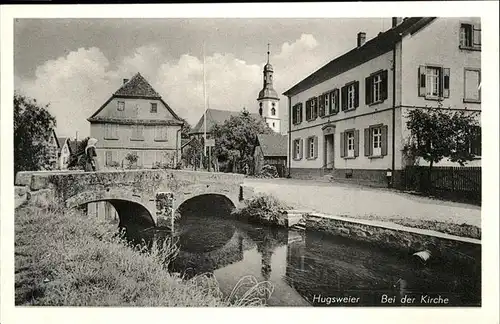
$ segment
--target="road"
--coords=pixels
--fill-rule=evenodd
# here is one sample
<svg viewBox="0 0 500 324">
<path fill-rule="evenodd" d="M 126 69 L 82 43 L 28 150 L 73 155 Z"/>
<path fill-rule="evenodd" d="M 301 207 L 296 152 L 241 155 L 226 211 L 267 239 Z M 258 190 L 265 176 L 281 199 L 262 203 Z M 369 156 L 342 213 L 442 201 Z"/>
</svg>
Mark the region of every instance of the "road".
<svg viewBox="0 0 500 324">
<path fill-rule="evenodd" d="M 253 187 L 255 192 L 268 193 L 273 195 L 293 208 L 297 209 L 312 210 L 328 214 L 368 219 L 387 220 L 398 218 L 435 221 L 458 224 L 467 224 L 481 227 L 481 207 L 467 204 L 443 201 L 409 194 L 387 189 L 371 188 L 348 184 L 317 182 L 310 180 L 286 179 L 265 179 L 245 178 L 245 185 Z"/>
</svg>

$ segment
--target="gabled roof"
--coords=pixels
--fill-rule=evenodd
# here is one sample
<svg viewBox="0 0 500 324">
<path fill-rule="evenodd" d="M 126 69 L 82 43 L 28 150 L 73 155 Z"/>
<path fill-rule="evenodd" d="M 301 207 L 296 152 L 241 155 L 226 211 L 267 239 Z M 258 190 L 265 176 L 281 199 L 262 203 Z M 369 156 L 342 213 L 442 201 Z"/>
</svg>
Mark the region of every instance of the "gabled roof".
<svg viewBox="0 0 500 324">
<path fill-rule="evenodd" d="M 172 115 L 175 119 L 182 122 L 180 118 L 153 88 L 141 74 L 137 73 L 130 80 L 125 83 L 103 104 L 92 116 L 87 119 L 90 122 L 94 122 L 100 119 L 95 117 L 102 111 L 113 98 L 136 98 L 155 99 L 160 101 L 167 109 Z"/>
<path fill-rule="evenodd" d="M 414 33 L 433 21 L 435 17 L 414 17 L 404 19 L 402 23 L 380 34 L 374 38 L 368 41 L 360 47 L 357 47 L 342 55 L 334 59 L 283 93 L 286 96 L 292 96 L 353 68 L 385 53 L 392 50 L 396 43 L 400 41 L 402 37 L 410 33 Z"/>
<path fill-rule="evenodd" d="M 64 143 L 70 138 L 66 137 L 57 137 L 58 147 L 58 151 L 61 151 L 63 146 L 64 146 Z"/>
<path fill-rule="evenodd" d="M 234 111 L 211 109 L 207 109 L 206 114 L 207 125 L 206 129 L 209 133 L 214 125 L 219 125 L 223 124 L 227 120 L 229 120 L 231 116 L 237 116 L 241 114 L 241 111 Z M 197 123 L 190 133 L 195 134 L 204 133 L 204 116 L 202 115 Z M 259 114 L 254 113 L 250 113 L 250 115 L 256 118 L 261 118 Z"/>
<path fill-rule="evenodd" d="M 262 152 L 265 157 L 287 157 L 287 136 L 279 134 L 257 134 L 257 145 L 261 147 Z"/>
<path fill-rule="evenodd" d="M 120 87 L 114 94 L 117 97 L 142 97 L 147 98 L 156 99 L 160 98 L 160 96 L 140 73 L 137 73 L 129 80 Z"/>
</svg>

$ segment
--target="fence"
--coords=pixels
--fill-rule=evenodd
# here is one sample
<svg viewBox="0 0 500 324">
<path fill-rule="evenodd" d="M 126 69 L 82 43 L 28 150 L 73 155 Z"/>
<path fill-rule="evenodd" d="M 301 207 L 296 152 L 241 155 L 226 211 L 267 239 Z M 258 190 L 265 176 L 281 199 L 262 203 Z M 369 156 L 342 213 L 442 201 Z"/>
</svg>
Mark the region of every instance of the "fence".
<svg viewBox="0 0 500 324">
<path fill-rule="evenodd" d="M 416 191 L 446 198 L 456 199 L 479 203 L 481 202 L 481 167 L 433 167 L 431 173 L 429 182 L 429 167 L 421 166 L 408 166 L 402 171 L 401 178 L 401 189 Z"/>
</svg>

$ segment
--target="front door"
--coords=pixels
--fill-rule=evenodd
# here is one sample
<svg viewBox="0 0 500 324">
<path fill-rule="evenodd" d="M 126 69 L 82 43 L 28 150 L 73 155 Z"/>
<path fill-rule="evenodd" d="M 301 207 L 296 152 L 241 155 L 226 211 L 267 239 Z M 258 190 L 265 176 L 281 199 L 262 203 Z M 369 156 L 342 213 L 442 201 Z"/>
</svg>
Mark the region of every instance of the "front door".
<svg viewBox="0 0 500 324">
<path fill-rule="evenodd" d="M 334 167 L 334 134 L 329 134 L 324 136 L 324 168 L 327 169 L 333 169 Z"/>
</svg>

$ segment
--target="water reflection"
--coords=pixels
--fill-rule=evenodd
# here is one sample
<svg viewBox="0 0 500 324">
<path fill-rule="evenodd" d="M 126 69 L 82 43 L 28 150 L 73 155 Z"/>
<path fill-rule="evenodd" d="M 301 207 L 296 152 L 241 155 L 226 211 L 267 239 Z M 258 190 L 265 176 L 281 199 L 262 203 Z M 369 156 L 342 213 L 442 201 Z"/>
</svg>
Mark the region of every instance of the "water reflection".
<svg viewBox="0 0 500 324">
<path fill-rule="evenodd" d="M 340 238 L 335 238 L 315 233 L 302 233 L 291 231 L 274 229 L 233 221 L 225 213 L 215 213 L 211 215 L 185 212 L 177 227 L 180 246 L 179 255 L 171 265 L 171 271 L 179 272 L 188 277 L 203 273 L 213 274 L 217 279 L 223 293 L 228 294 L 242 276 L 253 275 L 260 281 L 269 280 L 274 286 L 274 292 L 269 301 L 269 305 L 295 305 L 342 306 L 399 305 L 402 297 L 419 299 L 414 305 L 421 305 L 420 300 L 422 295 L 436 296 L 440 295 L 449 299 L 449 303 L 444 305 L 480 305 L 480 256 L 476 256 L 478 267 L 471 269 L 456 269 L 444 264 L 421 265 L 406 255 Z M 380 304 L 384 295 L 395 298 L 397 302 Z M 326 297 L 347 298 L 338 302 L 327 303 Z"/>
</svg>

